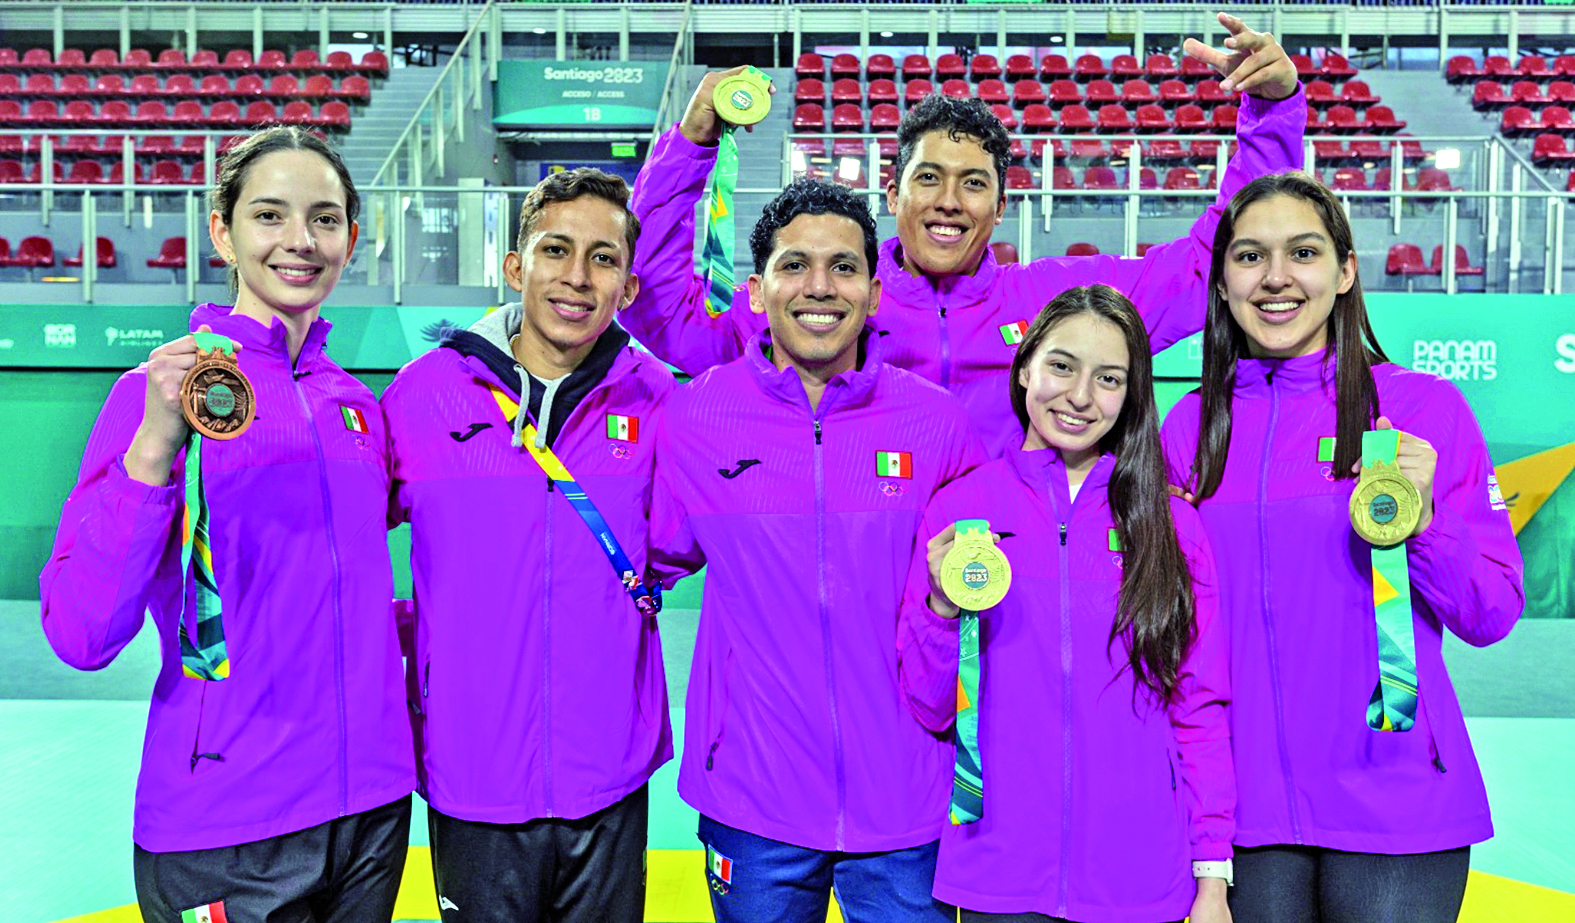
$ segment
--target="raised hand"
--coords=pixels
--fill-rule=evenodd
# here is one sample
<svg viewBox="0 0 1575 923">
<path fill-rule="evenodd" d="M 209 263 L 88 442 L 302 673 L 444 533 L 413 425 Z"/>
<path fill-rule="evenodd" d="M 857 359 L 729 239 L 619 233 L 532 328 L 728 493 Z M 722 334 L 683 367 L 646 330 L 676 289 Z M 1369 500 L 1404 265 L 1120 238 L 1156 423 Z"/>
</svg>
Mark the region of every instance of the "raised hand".
<svg viewBox="0 0 1575 923">
<path fill-rule="evenodd" d="M 185 375 L 198 361 L 198 350 L 194 336 L 189 334 L 155 348 L 150 354 L 147 365 L 147 382 L 144 415 L 125 457 L 126 472 L 134 479 L 152 485 L 161 486 L 167 483 L 174 458 L 190 433 L 181 408 L 180 388 Z M 207 333 L 211 328 L 204 324 L 199 330 Z M 242 344 L 234 343 L 234 348 L 238 353 Z"/>
<path fill-rule="evenodd" d="M 1185 53 L 1213 67 L 1223 78 L 1221 88 L 1227 92 L 1240 91 L 1265 100 L 1278 100 L 1288 98 L 1295 92 L 1298 80 L 1294 65 L 1272 34 L 1251 31 L 1241 19 L 1225 13 L 1218 13 L 1218 21 L 1231 33 L 1224 41 L 1224 50 L 1213 48 L 1195 39 L 1187 38 L 1183 46 Z"/>
<path fill-rule="evenodd" d="M 956 535 L 956 525 L 949 525 L 929 540 L 927 544 L 927 558 L 930 588 L 927 603 L 930 609 L 941 617 L 951 619 L 957 618 L 961 615 L 960 608 L 947 598 L 941 585 L 941 568 L 943 560 L 955 543 Z"/>
<path fill-rule="evenodd" d="M 748 67 L 740 66 L 731 69 L 706 73 L 690 101 L 679 126 L 680 131 L 687 139 L 696 144 L 709 146 L 717 143 L 727 122 L 720 117 L 715 108 L 713 100 L 716 86 L 724 79 L 743 73 Z M 773 82 L 769 87 L 769 93 L 775 95 L 776 88 Z M 745 125 L 744 130 L 753 131 L 753 125 Z"/>
</svg>

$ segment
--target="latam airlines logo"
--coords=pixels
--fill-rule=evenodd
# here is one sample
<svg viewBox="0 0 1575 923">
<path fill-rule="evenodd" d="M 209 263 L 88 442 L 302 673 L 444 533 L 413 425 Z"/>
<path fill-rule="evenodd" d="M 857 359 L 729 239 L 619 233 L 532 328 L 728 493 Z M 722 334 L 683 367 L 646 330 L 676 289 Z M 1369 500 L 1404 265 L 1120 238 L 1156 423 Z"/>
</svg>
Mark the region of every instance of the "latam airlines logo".
<svg viewBox="0 0 1575 923">
<path fill-rule="evenodd" d="M 1492 340 L 1416 340 L 1414 344 L 1413 360 L 1410 366 L 1415 370 L 1430 373 L 1451 381 L 1473 380 L 1490 381 L 1497 378 L 1497 342 Z"/>
<path fill-rule="evenodd" d="M 1575 333 L 1567 333 L 1560 336 L 1556 341 L 1555 348 L 1559 357 L 1554 362 L 1556 369 L 1561 372 L 1569 374 L 1575 374 Z"/>
<path fill-rule="evenodd" d="M 44 339 L 44 345 L 48 347 L 75 347 L 77 342 L 76 325 L 68 324 L 47 324 L 43 325 Z"/>
<path fill-rule="evenodd" d="M 107 346 L 112 346 L 116 345 L 141 348 L 148 347 L 155 347 L 163 343 L 166 337 L 162 330 L 140 328 L 130 329 L 107 327 L 104 332 Z"/>
</svg>

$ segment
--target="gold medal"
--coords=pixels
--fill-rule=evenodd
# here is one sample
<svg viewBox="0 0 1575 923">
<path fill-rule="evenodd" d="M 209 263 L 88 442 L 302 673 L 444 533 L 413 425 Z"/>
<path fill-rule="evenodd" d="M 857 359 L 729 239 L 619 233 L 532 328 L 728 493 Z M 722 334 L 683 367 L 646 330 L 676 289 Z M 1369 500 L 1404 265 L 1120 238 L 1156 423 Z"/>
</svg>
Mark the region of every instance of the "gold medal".
<svg viewBox="0 0 1575 923">
<path fill-rule="evenodd" d="M 988 523 L 982 520 L 966 520 L 958 523 L 956 540 L 943 559 L 941 567 L 941 586 L 948 599 L 963 610 L 978 612 L 998 606 L 1009 590 L 1011 579 L 1010 563 L 991 538 Z"/>
<path fill-rule="evenodd" d="M 751 125 L 759 122 L 766 117 L 770 109 L 769 77 L 752 65 L 743 73 L 725 78 L 718 83 L 713 94 L 713 104 L 716 111 L 723 120 L 734 125 Z"/>
<path fill-rule="evenodd" d="M 1421 516 L 1421 499 L 1418 489 L 1401 473 L 1397 463 L 1376 462 L 1362 467 L 1358 482 L 1350 498 L 1349 515 L 1352 526 L 1363 539 L 1376 546 L 1384 547 L 1400 544 L 1415 531 Z"/>
<path fill-rule="evenodd" d="M 183 414 L 190 427 L 205 437 L 221 440 L 236 439 L 250 427 L 255 415 L 255 391 L 233 355 L 221 349 L 203 350 L 199 348 L 197 364 L 186 374 L 182 382 L 180 395 Z"/>
</svg>

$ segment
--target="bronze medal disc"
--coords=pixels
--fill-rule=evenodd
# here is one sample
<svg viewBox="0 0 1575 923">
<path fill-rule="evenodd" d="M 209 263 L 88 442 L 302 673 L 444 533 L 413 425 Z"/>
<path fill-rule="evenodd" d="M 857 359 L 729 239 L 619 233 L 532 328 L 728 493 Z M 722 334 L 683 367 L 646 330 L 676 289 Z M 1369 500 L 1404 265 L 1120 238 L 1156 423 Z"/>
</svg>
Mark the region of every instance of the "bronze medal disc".
<svg viewBox="0 0 1575 923">
<path fill-rule="evenodd" d="M 1392 546 L 1404 541 L 1414 532 L 1421 518 L 1421 499 L 1417 488 L 1401 474 L 1396 464 L 1379 463 L 1364 467 L 1350 500 L 1349 515 L 1352 526 L 1363 539 L 1376 546 Z"/>
<path fill-rule="evenodd" d="M 736 125 L 751 125 L 759 122 L 767 116 L 770 110 L 769 78 L 757 70 L 752 68 L 743 73 L 724 79 L 718 83 L 713 94 L 713 104 L 718 114 L 724 121 Z"/>
<path fill-rule="evenodd" d="M 966 533 L 958 536 L 952 548 L 943 559 L 941 567 L 941 584 L 947 598 L 962 609 L 974 612 L 979 612 L 999 605 L 1009 590 L 1011 579 L 1011 569 L 1008 560 L 991 539 L 988 533 Z"/>
<path fill-rule="evenodd" d="M 207 352 L 199 350 L 199 361 L 184 377 L 181 388 L 181 404 L 185 419 L 196 432 L 208 438 L 226 440 L 237 438 L 249 428 L 255 416 L 255 391 L 234 357 L 218 350 Z"/>
</svg>

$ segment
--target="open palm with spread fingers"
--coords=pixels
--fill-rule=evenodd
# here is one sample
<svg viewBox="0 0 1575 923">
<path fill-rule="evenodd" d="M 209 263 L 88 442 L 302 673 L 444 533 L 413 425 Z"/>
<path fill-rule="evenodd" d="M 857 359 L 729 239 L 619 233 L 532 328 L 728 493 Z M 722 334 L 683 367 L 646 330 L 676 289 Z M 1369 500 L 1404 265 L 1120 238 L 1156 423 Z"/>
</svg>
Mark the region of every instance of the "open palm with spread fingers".
<svg viewBox="0 0 1575 923">
<path fill-rule="evenodd" d="M 1296 90 L 1298 79 L 1295 66 L 1271 33 L 1253 31 L 1240 19 L 1225 13 L 1218 13 L 1218 22 L 1231 33 L 1224 41 L 1224 49 L 1213 48 L 1196 39 L 1188 38 L 1182 48 L 1189 55 L 1213 67 L 1222 77 L 1221 88 L 1227 92 L 1239 91 L 1266 100 L 1277 100 L 1289 98 Z"/>
</svg>

